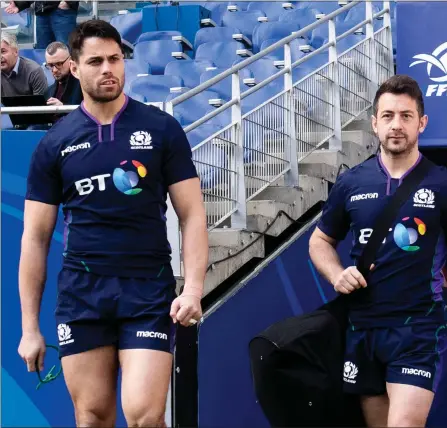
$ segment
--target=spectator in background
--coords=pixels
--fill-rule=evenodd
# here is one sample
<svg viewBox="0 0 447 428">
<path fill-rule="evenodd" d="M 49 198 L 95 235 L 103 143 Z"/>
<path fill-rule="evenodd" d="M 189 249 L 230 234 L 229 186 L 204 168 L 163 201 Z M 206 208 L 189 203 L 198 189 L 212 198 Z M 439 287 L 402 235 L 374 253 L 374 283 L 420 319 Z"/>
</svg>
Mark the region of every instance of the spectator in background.
<svg viewBox="0 0 447 428">
<path fill-rule="evenodd" d="M 1 97 L 25 95 L 43 95 L 47 89 L 48 85 L 43 69 L 34 61 L 19 56 L 17 40 L 15 36 L 7 32 L 2 32 L 1 37 Z"/>
<path fill-rule="evenodd" d="M 79 1 L 59 1 L 11 1 L 9 5 L 5 8 L 5 13 L 15 14 L 30 7 L 34 3 L 36 19 L 36 31 L 37 43 L 35 47 L 38 49 L 45 49 L 51 42 L 58 41 L 68 45 L 68 36 L 76 26 L 77 13 L 79 5 Z"/>
<path fill-rule="evenodd" d="M 79 81 L 70 73 L 70 61 L 71 57 L 68 47 L 64 44 L 60 42 L 52 42 L 46 49 L 45 55 L 46 61 L 46 67 L 51 71 L 55 81 L 47 90 L 45 94 L 48 105 L 78 105 L 83 101 L 83 96 Z"/>
</svg>

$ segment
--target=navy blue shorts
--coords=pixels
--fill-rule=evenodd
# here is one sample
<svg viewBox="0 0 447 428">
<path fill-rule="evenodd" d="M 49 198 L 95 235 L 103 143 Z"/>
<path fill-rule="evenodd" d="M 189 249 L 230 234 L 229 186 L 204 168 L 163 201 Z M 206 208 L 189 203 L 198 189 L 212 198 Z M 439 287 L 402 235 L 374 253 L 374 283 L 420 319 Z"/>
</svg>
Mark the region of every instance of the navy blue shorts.
<svg viewBox="0 0 447 428">
<path fill-rule="evenodd" d="M 175 327 L 169 315 L 172 302 L 175 298 L 175 282 L 170 265 L 160 275 L 153 278 L 128 278 L 101 276 L 81 270 L 64 269 L 60 272 L 58 280 L 58 294 L 56 312 L 57 331 L 59 341 L 60 357 L 76 354 L 104 346 L 113 345 L 120 349 L 153 349 L 172 353 L 175 341 Z"/>
<path fill-rule="evenodd" d="M 386 393 L 386 382 L 413 385 L 435 392 L 441 373 L 441 353 L 445 350 L 446 326 L 442 326 L 430 324 L 416 324 L 393 328 L 379 328 L 363 330 L 347 331 L 346 349 L 343 376 L 345 392 L 363 395 L 380 395 Z"/>
</svg>

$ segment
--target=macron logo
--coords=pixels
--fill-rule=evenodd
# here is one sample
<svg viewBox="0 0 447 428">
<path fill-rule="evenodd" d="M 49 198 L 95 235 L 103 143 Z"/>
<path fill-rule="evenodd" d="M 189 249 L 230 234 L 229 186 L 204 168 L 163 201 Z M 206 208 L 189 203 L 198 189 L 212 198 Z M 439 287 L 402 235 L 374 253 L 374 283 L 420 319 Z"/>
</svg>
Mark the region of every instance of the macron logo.
<svg viewBox="0 0 447 428">
<path fill-rule="evenodd" d="M 89 142 L 84 142 L 86 143 L 78 144 L 80 145 L 70 146 L 66 147 L 61 153 L 62 157 L 69 153 L 82 149 L 87 149 L 91 147 Z"/>
<path fill-rule="evenodd" d="M 168 340 L 167 334 L 163 333 L 156 332 L 150 331 L 138 331 L 136 334 L 137 337 L 141 337 L 148 338 L 146 337 L 162 339 L 164 340 Z"/>
<path fill-rule="evenodd" d="M 350 200 L 352 202 L 360 200 L 371 199 L 377 199 L 378 197 L 378 193 L 367 193 L 363 194 L 360 194 L 352 196 Z"/>
<path fill-rule="evenodd" d="M 402 374 L 407 374 L 420 376 L 428 378 L 431 378 L 431 373 L 423 370 L 410 368 L 402 368 Z"/>
</svg>

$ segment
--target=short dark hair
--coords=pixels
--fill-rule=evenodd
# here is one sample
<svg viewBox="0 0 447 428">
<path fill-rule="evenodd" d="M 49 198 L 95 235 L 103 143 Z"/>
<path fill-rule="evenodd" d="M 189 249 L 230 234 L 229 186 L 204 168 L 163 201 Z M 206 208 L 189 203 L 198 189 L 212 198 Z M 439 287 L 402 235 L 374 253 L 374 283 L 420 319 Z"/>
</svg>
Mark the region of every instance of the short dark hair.
<svg viewBox="0 0 447 428">
<path fill-rule="evenodd" d="M 51 43 L 47 46 L 46 51 L 49 55 L 54 55 L 57 51 L 59 49 L 66 51 L 68 54 L 69 52 L 69 48 L 65 44 L 61 42 L 56 41 Z"/>
<path fill-rule="evenodd" d="M 85 39 L 90 38 L 97 37 L 97 38 L 114 40 L 120 47 L 123 51 L 121 37 L 117 29 L 107 22 L 102 20 L 88 20 L 78 25 L 69 36 L 69 43 L 72 59 L 77 62 L 82 51 Z"/>
<path fill-rule="evenodd" d="M 416 80 L 406 75 L 394 75 L 383 83 L 382 83 L 377 92 L 373 104 L 373 112 L 374 116 L 377 116 L 378 107 L 378 103 L 381 96 L 386 93 L 396 94 L 394 95 L 406 94 L 416 101 L 417 105 L 417 109 L 420 117 L 424 116 L 424 101 L 422 92 Z"/>
</svg>

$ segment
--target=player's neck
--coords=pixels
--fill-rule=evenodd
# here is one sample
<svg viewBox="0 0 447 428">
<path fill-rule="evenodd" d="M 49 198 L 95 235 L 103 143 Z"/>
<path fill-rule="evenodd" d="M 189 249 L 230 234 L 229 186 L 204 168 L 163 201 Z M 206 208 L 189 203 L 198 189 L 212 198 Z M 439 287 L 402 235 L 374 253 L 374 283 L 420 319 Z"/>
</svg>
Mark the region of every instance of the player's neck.
<svg viewBox="0 0 447 428">
<path fill-rule="evenodd" d="M 399 179 L 409 170 L 415 165 L 419 158 L 419 151 L 417 147 L 408 153 L 400 154 L 397 156 L 382 150 L 379 155 L 381 159 L 383 165 L 386 169 L 391 178 Z"/>
<path fill-rule="evenodd" d="M 105 103 L 96 102 L 89 97 L 84 97 L 83 105 L 86 111 L 97 120 L 100 124 L 104 125 L 111 124 L 118 113 L 123 107 L 127 98 L 123 92 L 119 97 L 113 101 Z"/>
</svg>

